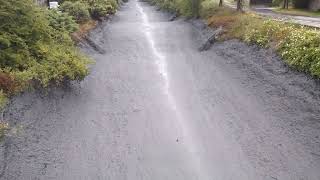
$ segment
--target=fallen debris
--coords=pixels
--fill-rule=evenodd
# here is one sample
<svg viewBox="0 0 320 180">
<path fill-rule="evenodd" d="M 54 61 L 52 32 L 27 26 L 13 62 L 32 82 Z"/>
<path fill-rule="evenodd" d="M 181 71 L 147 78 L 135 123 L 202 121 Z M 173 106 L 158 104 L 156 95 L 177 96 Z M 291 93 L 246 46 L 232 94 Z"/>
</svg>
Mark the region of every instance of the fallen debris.
<svg viewBox="0 0 320 180">
<path fill-rule="evenodd" d="M 208 39 L 199 49 L 199 51 L 204 51 L 209 50 L 212 45 L 216 40 L 217 38 L 223 31 L 222 27 L 220 25 L 220 27 L 213 32 L 213 33 Z"/>
<path fill-rule="evenodd" d="M 174 21 L 178 16 L 177 12 L 176 14 L 175 12 L 169 19 L 169 21 Z"/>
<path fill-rule="evenodd" d="M 96 43 L 88 36 L 87 35 L 83 38 L 87 43 L 87 44 L 93 48 L 93 49 L 101 54 L 104 54 L 105 52 L 105 50 Z"/>
</svg>

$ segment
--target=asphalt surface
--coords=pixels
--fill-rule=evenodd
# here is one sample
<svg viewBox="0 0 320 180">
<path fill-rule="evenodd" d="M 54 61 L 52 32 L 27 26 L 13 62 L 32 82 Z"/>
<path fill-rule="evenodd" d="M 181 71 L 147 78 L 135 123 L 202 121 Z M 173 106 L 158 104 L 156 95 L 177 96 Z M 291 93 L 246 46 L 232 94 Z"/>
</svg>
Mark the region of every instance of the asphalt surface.
<svg viewBox="0 0 320 180">
<path fill-rule="evenodd" d="M 253 11 L 258 14 L 265 17 L 270 18 L 281 21 L 293 23 L 311 27 L 320 28 L 320 18 L 318 17 L 313 17 L 294 15 L 284 14 L 278 13 L 272 10 L 276 8 L 274 7 L 270 7 L 263 5 L 254 5 L 250 7 L 251 8 L 245 7 L 246 12 L 247 11 Z M 235 9 L 237 8 L 235 2 L 229 3 L 231 2 L 225 1 L 224 4 L 229 7 Z"/>
<path fill-rule="evenodd" d="M 264 7 L 253 7 L 252 10 L 259 14 L 263 16 L 269 17 L 283 21 L 297 23 L 295 24 L 299 24 L 312 27 L 320 28 L 320 17 L 312 17 L 293 15 L 289 15 L 277 13 L 273 11 L 272 12 L 272 8 Z"/>
<path fill-rule="evenodd" d="M 13 128 L 0 146 L 0 180 L 37 180 L 47 179 L 72 180 L 243 180 L 320 180 L 320 174 L 320 92 L 319 83 L 304 74 L 288 69 L 273 52 L 244 44 L 235 40 L 215 44 L 210 51 L 201 52 L 197 50 L 203 39 L 202 32 L 206 31 L 199 21 L 188 21 L 181 19 L 172 22 L 168 21 L 170 15 L 159 11 L 143 2 L 130 1 L 121 8 L 111 21 L 102 25 L 92 33 L 91 38 L 105 50 L 105 54 L 96 53 L 88 48 L 82 47 L 97 62 L 91 66 L 91 73 L 82 83 L 74 83 L 45 91 L 30 91 L 13 98 L 4 116 Z"/>
</svg>

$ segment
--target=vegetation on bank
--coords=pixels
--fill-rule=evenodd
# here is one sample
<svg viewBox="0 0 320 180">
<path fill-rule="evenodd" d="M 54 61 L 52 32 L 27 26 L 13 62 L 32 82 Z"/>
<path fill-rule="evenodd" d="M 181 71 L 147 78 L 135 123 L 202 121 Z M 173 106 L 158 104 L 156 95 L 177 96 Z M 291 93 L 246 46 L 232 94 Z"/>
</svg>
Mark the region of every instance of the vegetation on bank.
<svg viewBox="0 0 320 180">
<path fill-rule="evenodd" d="M 88 70 L 87 66 L 90 60 L 76 48 L 73 36 L 80 37 L 96 24 L 94 20 L 99 19 L 115 12 L 118 5 L 116 0 L 65 0 L 58 10 L 48 10 L 47 8 L 36 5 L 33 0 L 0 0 L 0 97 L 0 109 L 4 108 L 9 97 L 28 88 L 39 87 L 45 88 L 50 84 L 54 84 L 58 85 L 64 81 L 69 80 L 81 80 L 88 74 Z M 0 118 L 0 138 L 8 126 L 2 123 Z"/>
<path fill-rule="evenodd" d="M 8 123 L 4 123 L 0 122 L 0 140 L 4 137 L 6 132 L 9 128 L 9 127 Z"/>
<path fill-rule="evenodd" d="M 152 3 L 154 5 L 156 5 L 164 9 L 169 10 L 169 11 L 178 13 L 178 14 L 183 16 L 190 17 L 192 16 L 192 1 L 188 0 L 146 0 Z"/>
<path fill-rule="evenodd" d="M 262 47 L 274 49 L 288 65 L 300 71 L 308 73 L 318 78 L 320 77 L 320 33 L 319 29 L 312 28 L 278 21 L 259 16 L 253 13 L 247 13 L 239 12 L 229 8 L 218 6 L 219 2 L 218 0 L 206 0 L 201 2 L 200 11 L 200 15 L 207 20 L 209 26 L 216 28 L 222 26 L 224 30 L 224 34 L 221 36 L 221 40 L 234 39 L 234 38 L 242 40 L 250 44 L 256 44 Z M 156 2 L 162 4 L 164 0 L 160 0 Z"/>
<path fill-rule="evenodd" d="M 9 96 L 21 91 L 30 86 L 38 85 L 45 87 L 51 83 L 58 84 L 65 80 L 82 80 L 88 73 L 87 66 L 89 59 L 79 51 L 72 40 L 72 34 L 75 33 L 85 25 L 89 24 L 93 24 L 91 19 L 97 19 L 114 13 L 117 7 L 117 2 L 113 0 L 80 0 L 64 1 L 61 5 L 59 10 L 50 10 L 40 7 L 33 3 L 33 0 L 23 0 L 19 1 L 11 0 L 0 0 L 0 19 L 1 23 L 0 28 L 0 88 L 2 96 Z"/>
<path fill-rule="evenodd" d="M 217 13 L 208 19 L 208 24 L 212 27 L 217 27 L 222 26 L 226 31 L 222 38 L 225 39 L 235 38 L 240 39 L 250 44 L 256 44 L 262 47 L 273 48 L 282 58 L 288 65 L 300 71 L 312 74 L 313 76 L 320 77 L 320 31 L 318 30 L 293 24 L 263 18 L 254 14 L 233 12 L 230 10 L 221 9 L 216 12 Z"/>
</svg>

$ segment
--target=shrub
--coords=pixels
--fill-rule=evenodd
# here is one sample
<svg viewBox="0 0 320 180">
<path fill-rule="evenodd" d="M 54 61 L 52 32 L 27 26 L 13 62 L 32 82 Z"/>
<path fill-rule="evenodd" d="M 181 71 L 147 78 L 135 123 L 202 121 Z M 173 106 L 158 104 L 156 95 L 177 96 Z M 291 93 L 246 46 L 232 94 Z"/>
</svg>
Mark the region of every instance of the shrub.
<svg viewBox="0 0 320 180">
<path fill-rule="evenodd" d="M 192 16 L 192 1 L 190 0 L 148 0 L 151 2 L 161 7 L 162 8 L 167 9 L 167 10 L 176 12 L 181 15 L 188 17 Z"/>
<path fill-rule="evenodd" d="M 8 99 L 5 93 L 1 90 L 0 91 L 0 111 L 3 111 L 4 108 L 8 102 Z M 2 120 L 1 118 L 0 120 Z M 1 126 L 1 123 L 0 125 Z M 0 128 L 1 130 L 1 127 Z"/>
<path fill-rule="evenodd" d="M 180 14 L 187 17 L 191 17 L 192 15 L 192 1 L 190 0 L 177 0 L 176 3 L 177 9 Z"/>
<path fill-rule="evenodd" d="M 72 33 L 78 30 L 79 27 L 77 23 L 73 20 L 72 16 L 71 16 L 66 13 L 61 12 L 54 10 L 50 10 L 49 9 L 48 14 L 49 25 L 55 29 L 59 31 L 65 31 L 71 33 Z"/>
<path fill-rule="evenodd" d="M 206 0 L 202 2 L 200 6 L 200 16 L 205 18 L 210 16 L 214 14 L 215 14 L 219 7 L 218 2 L 219 1 L 211 0 Z"/>
<path fill-rule="evenodd" d="M 273 6 L 280 6 L 283 2 L 283 0 L 273 0 L 272 3 Z"/>
<path fill-rule="evenodd" d="M 66 1 L 62 3 L 60 7 L 59 7 L 62 12 L 65 12 L 72 16 L 73 16 L 77 23 L 82 23 L 87 21 L 90 19 L 90 15 L 88 10 L 89 8 L 87 4 L 80 1 L 73 2 L 69 1 Z"/>
<path fill-rule="evenodd" d="M 218 12 L 212 17 L 208 18 L 208 23 L 210 26 L 217 27 L 222 25 L 226 31 L 223 37 L 241 39 L 250 44 L 257 44 L 263 47 L 271 47 L 276 50 L 286 63 L 297 70 L 309 73 L 316 77 L 320 78 L 320 31 L 289 23 L 281 22 L 273 20 L 268 20 L 253 14 L 240 14 L 229 12 L 224 10 L 223 12 Z"/>
<path fill-rule="evenodd" d="M 22 90 L 26 86 L 30 85 L 29 81 L 38 81 L 42 86 L 46 86 L 51 82 L 59 83 L 65 78 L 72 80 L 82 79 L 87 73 L 86 65 L 88 62 L 87 58 L 76 50 L 69 34 L 70 29 L 65 26 L 55 26 L 47 19 L 48 11 L 33 4 L 32 0 L 17 1 L 13 0 L 0 0 L 0 20 L 1 24 L 0 29 L 0 72 L 4 72 L 0 76 L 0 87 L 6 94 L 10 94 L 10 91 Z"/>
<path fill-rule="evenodd" d="M 294 30 L 290 32 L 281 44 L 280 51 L 281 55 L 286 61 L 289 65 L 293 66 L 299 70 L 310 73 L 315 76 L 320 77 L 320 34 L 318 31 L 305 29 L 306 28 L 300 28 Z"/>
<path fill-rule="evenodd" d="M 95 19 L 107 16 L 109 14 L 114 14 L 116 11 L 116 9 L 118 6 L 117 2 L 114 0 L 96 0 L 96 1 L 89 3 L 90 9 L 89 7 L 90 15 Z"/>
<path fill-rule="evenodd" d="M 15 92 L 17 84 L 16 83 L 13 78 L 9 73 L 1 72 L 0 73 L 0 87 L 1 91 L 0 96 L 2 95 L 2 91 L 3 92 L 7 94 L 10 94 Z M 0 98 L 1 100 L 1 96 Z M 1 101 L 0 103 L 1 105 Z"/>
<path fill-rule="evenodd" d="M 0 122 L 0 140 L 3 140 L 1 139 L 5 136 L 5 132 L 9 129 L 9 125 L 6 123 Z"/>
</svg>

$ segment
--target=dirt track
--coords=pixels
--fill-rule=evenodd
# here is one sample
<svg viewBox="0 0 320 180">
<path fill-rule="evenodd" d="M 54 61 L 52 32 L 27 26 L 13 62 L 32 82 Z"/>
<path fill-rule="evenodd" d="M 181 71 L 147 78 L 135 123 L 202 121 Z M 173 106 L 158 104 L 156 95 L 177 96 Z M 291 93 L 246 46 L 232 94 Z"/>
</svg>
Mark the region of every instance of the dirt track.
<svg viewBox="0 0 320 180">
<path fill-rule="evenodd" d="M 13 99 L 4 116 L 13 128 L 0 147 L 0 179 L 7 180 L 53 179 L 66 180 L 98 179 L 123 180 L 213 180 L 270 180 L 320 180 L 320 87 L 319 83 L 303 74 L 290 70 L 270 51 L 248 46 L 235 40 L 215 44 L 209 51 L 201 52 L 197 50 L 203 37 L 198 34 L 204 31 L 197 21 L 192 22 L 181 19 L 172 22 L 168 21 L 170 15 L 157 11 L 145 3 L 130 1 L 110 21 L 93 32 L 91 38 L 105 50 L 105 54 L 95 53 L 89 49 L 83 49 L 97 61 L 91 68 L 91 74 L 82 82 L 59 88 L 53 88 L 46 92 L 27 92 Z"/>
</svg>

